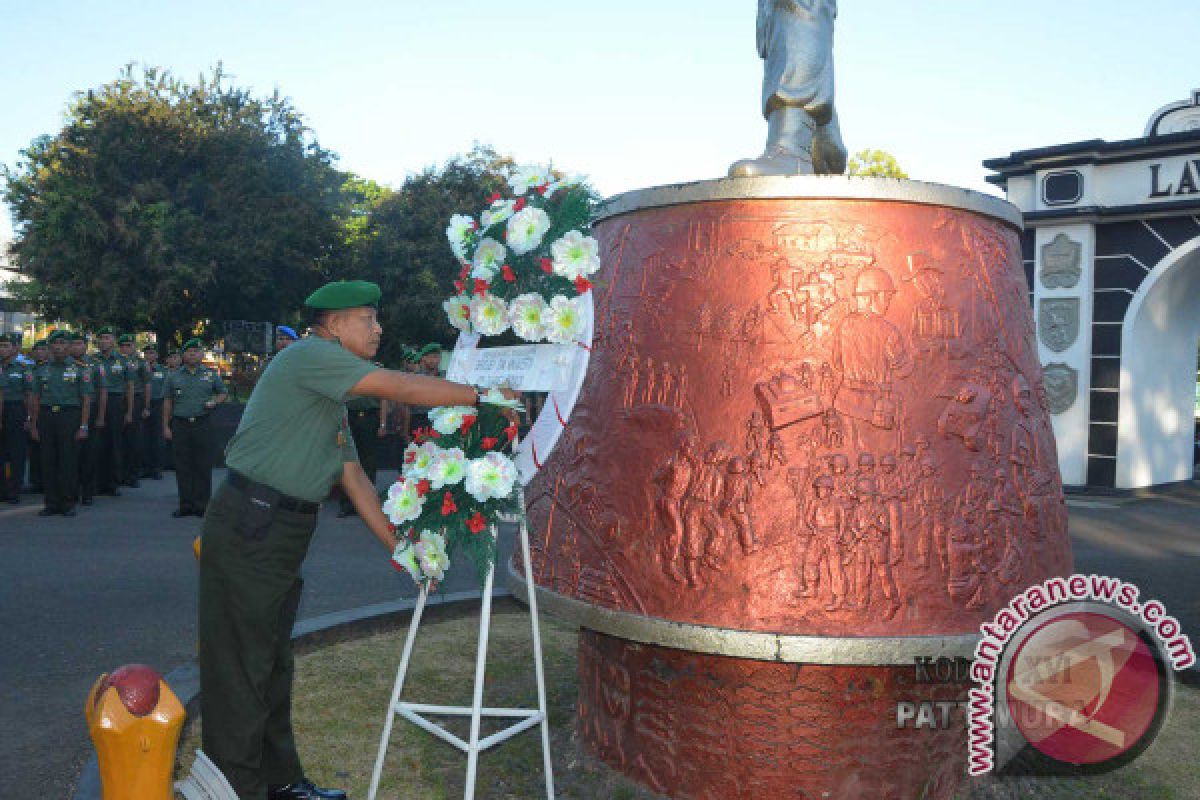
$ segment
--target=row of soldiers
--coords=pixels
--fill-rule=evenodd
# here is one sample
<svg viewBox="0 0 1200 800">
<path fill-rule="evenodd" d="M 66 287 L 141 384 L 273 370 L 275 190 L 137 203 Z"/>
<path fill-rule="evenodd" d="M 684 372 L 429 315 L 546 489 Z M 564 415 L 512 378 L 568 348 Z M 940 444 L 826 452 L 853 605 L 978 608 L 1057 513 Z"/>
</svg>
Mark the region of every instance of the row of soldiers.
<svg viewBox="0 0 1200 800">
<path fill-rule="evenodd" d="M 27 359 L 21 356 L 19 334 L 0 337 L 0 502 L 18 504 L 21 491 L 44 494 L 43 516 L 74 516 L 76 504 L 91 505 L 96 495 L 120 496 L 120 487 L 138 487 L 140 479 L 160 480 L 163 466 L 174 466 L 180 499 L 174 517 L 203 516 L 211 493 L 211 475 L 215 454 L 211 412 L 229 396 L 218 371 L 203 364 L 204 344 L 198 339 L 189 340 L 180 351 L 170 350 L 163 365 L 155 345 L 146 345 L 138 356 L 133 336 L 102 327 L 95 336 L 96 352 L 89 352 L 87 335 L 80 332 L 57 331 L 34 344 Z M 414 420 L 405 406 L 392 409 L 371 398 L 352 398 L 347 404 L 348 423 L 369 478 L 376 478 L 378 441 L 395 429 L 406 435 L 414 422 L 420 427 L 420 412 Z M 410 369 L 437 375 L 442 350 L 435 344 L 409 354 Z M 299 339 L 291 327 L 279 326 L 276 331 L 277 352 Z M 354 513 L 347 499 L 342 499 L 341 517 Z M 27 462 L 30 483 L 23 488 Z"/>
<path fill-rule="evenodd" d="M 202 365 L 203 344 L 197 339 L 189 340 L 181 351 L 168 352 L 165 364 L 160 364 L 158 349 L 148 344 L 138 355 L 133 336 L 102 327 L 95 336 L 96 352 L 89 352 L 88 336 L 81 332 L 56 331 L 32 347 L 29 360 L 20 358 L 18 336 L 5 336 L 0 343 L 1 395 L 4 409 L 0 432 L 0 462 L 4 466 L 0 501 L 18 504 L 28 461 L 30 484 L 27 490 L 45 495 L 41 516 L 74 516 L 77 503 L 90 506 L 97 495 L 120 496 L 120 487 L 137 487 L 141 479 L 160 479 L 165 462 L 163 443 L 169 440 L 180 492 L 179 516 L 203 512 L 211 460 L 206 433 L 208 413 L 228 395 L 217 371 Z"/>
</svg>

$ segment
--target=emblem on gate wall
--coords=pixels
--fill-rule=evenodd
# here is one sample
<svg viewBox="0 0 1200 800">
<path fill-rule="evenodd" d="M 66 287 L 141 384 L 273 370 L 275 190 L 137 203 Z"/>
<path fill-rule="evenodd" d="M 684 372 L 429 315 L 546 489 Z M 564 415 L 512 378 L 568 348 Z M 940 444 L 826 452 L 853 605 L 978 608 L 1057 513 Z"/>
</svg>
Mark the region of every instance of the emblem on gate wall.
<svg viewBox="0 0 1200 800">
<path fill-rule="evenodd" d="M 1039 301 L 1038 327 L 1042 343 L 1053 352 L 1061 353 L 1071 346 L 1077 339 L 1080 319 L 1080 298 L 1046 298 Z"/>
<path fill-rule="evenodd" d="M 1072 288 L 1078 284 L 1082 270 L 1081 262 L 1082 244 L 1073 240 L 1064 233 L 1059 233 L 1053 240 L 1042 247 L 1041 269 L 1040 273 L 1042 284 L 1047 288 Z"/>
<path fill-rule="evenodd" d="M 1047 399 L 1048 410 L 1055 415 L 1063 413 L 1073 406 L 1078 392 L 1078 371 L 1064 363 L 1052 363 L 1044 366 L 1044 383 Z"/>
</svg>

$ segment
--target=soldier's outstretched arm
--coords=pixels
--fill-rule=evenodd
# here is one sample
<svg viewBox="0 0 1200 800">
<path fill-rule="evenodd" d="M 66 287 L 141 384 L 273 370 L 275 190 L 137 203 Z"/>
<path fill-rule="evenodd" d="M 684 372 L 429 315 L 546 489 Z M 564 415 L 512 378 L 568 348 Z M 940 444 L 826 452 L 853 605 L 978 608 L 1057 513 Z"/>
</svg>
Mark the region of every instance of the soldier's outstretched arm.
<svg viewBox="0 0 1200 800">
<path fill-rule="evenodd" d="M 341 485 L 346 495 L 353 505 L 356 511 L 375 537 L 392 553 L 398 543 L 387 518 L 382 511 L 380 499 L 375 486 L 365 473 L 358 461 L 344 463 Z"/>
<path fill-rule="evenodd" d="M 372 397 L 399 403 L 427 406 L 475 405 L 479 399 L 475 389 L 469 385 L 456 383 L 439 378 L 385 369 L 379 369 L 370 373 L 353 386 L 349 394 Z"/>
</svg>

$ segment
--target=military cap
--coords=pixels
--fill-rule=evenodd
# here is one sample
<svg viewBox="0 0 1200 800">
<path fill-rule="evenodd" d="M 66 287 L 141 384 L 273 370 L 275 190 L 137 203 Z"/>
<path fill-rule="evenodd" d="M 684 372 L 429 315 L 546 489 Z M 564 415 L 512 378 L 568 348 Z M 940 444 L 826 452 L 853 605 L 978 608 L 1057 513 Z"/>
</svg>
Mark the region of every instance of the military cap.
<svg viewBox="0 0 1200 800">
<path fill-rule="evenodd" d="M 71 331 L 66 336 L 67 340 L 71 342 L 82 341 L 86 341 L 86 337 L 85 334 L 79 331 Z"/>
<path fill-rule="evenodd" d="M 46 339 L 40 339 L 33 344 L 33 348 L 43 347 L 47 346 L 48 342 Z"/>
<path fill-rule="evenodd" d="M 293 340 L 298 340 L 299 337 L 295 330 L 288 326 L 284 325 L 280 325 L 276 327 L 276 334 Z"/>
<path fill-rule="evenodd" d="M 68 337 L 67 332 L 62 330 L 56 330 L 49 335 L 47 339 L 47 343 L 52 343 L 58 341 L 66 341 Z"/>
<path fill-rule="evenodd" d="M 126 333 L 119 336 L 117 340 L 118 344 L 134 344 L 134 335 Z"/>
<path fill-rule="evenodd" d="M 116 331 L 112 326 L 105 326 L 97 329 L 97 335 L 115 335 Z"/>
<path fill-rule="evenodd" d="M 184 350 L 195 348 L 203 349 L 204 345 L 200 338 L 192 338 L 185 342 L 182 348 Z"/>
<path fill-rule="evenodd" d="M 443 349 L 439 343 L 428 343 L 415 353 L 414 361 L 420 360 L 424 356 L 435 352 L 440 353 Z"/>
<path fill-rule="evenodd" d="M 308 308 L 316 310 L 337 310 L 367 306 L 376 306 L 381 296 L 380 286 L 372 282 L 356 280 L 352 281 L 337 281 L 328 283 L 315 291 L 306 298 L 304 305 Z"/>
<path fill-rule="evenodd" d="M 141 348 L 142 352 L 145 352 L 157 349 L 157 345 L 153 343 L 147 343 Z"/>
</svg>

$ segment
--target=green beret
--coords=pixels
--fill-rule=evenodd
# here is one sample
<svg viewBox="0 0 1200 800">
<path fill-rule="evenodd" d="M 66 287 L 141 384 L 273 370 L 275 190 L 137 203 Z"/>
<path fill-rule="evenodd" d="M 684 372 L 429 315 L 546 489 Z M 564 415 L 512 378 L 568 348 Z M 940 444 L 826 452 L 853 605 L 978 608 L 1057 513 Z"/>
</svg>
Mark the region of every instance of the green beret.
<svg viewBox="0 0 1200 800">
<path fill-rule="evenodd" d="M 49 335 L 47 339 L 47 343 L 53 343 L 57 341 L 66 341 L 68 337 L 67 332 L 62 330 L 56 330 Z"/>
<path fill-rule="evenodd" d="M 33 344 L 33 348 L 43 347 L 47 346 L 48 342 L 44 339 L 40 339 Z"/>
<path fill-rule="evenodd" d="M 198 338 L 193 338 L 186 341 L 183 346 L 182 350 L 194 348 L 204 349 L 203 342 Z"/>
<path fill-rule="evenodd" d="M 428 343 L 422 347 L 419 351 L 417 351 L 413 360 L 417 361 L 429 354 L 434 352 L 441 353 L 443 349 L 439 343 Z"/>
<path fill-rule="evenodd" d="M 119 344 L 134 344 L 135 338 L 132 334 L 128 334 L 123 334 L 118 337 L 117 342 Z"/>
<path fill-rule="evenodd" d="M 76 331 L 71 331 L 66 336 L 67 340 L 71 342 L 82 341 L 86 341 L 86 337 L 82 332 Z"/>
<path fill-rule="evenodd" d="M 309 295 L 303 304 L 308 308 L 316 310 L 334 310 L 377 305 L 382 293 L 378 285 L 367 281 L 355 280 L 353 281 L 337 281 L 326 284 Z"/>
<path fill-rule="evenodd" d="M 105 326 L 97 329 L 97 335 L 115 335 L 115 329 L 111 326 Z"/>
</svg>

